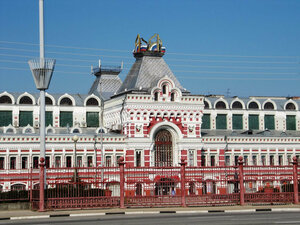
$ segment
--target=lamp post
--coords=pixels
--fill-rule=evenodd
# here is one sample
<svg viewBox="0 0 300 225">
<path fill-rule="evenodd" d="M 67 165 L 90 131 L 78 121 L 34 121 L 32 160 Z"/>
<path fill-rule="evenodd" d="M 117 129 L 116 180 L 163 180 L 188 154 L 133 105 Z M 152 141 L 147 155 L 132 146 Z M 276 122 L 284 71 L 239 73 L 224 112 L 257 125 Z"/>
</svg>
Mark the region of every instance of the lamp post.
<svg viewBox="0 0 300 225">
<path fill-rule="evenodd" d="M 74 158 L 75 156 L 74 165 L 75 169 L 74 174 L 74 182 L 77 182 L 77 152 L 76 145 L 79 138 L 76 134 L 75 136 L 72 137 L 72 139 L 74 143 Z"/>
<path fill-rule="evenodd" d="M 40 45 L 40 58 L 31 60 L 28 62 L 31 70 L 36 87 L 40 92 L 40 159 L 45 161 L 45 90 L 47 90 L 49 86 L 53 72 L 55 64 L 55 59 L 45 59 L 44 54 L 44 12 L 43 14 L 44 8 L 44 0 L 39 0 L 39 23 Z M 44 198 L 42 193 L 45 187 L 40 185 L 40 205 L 44 206 Z M 46 178 L 45 174 L 46 170 L 44 170 L 43 174 L 39 177 L 44 181 L 39 183 L 44 183 L 46 187 Z M 40 169 L 42 171 L 41 166 Z"/>
</svg>

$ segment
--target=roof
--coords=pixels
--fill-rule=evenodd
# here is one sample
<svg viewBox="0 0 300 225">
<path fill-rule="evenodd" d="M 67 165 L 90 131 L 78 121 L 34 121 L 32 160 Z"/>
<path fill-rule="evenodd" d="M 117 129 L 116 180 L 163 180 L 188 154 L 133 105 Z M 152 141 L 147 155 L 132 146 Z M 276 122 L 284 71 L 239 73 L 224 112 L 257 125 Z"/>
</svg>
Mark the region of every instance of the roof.
<svg viewBox="0 0 300 225">
<path fill-rule="evenodd" d="M 121 79 L 119 78 L 118 74 L 114 73 L 109 74 L 109 72 L 105 73 L 104 71 L 103 73 L 99 74 L 96 75 L 96 78 L 89 92 L 89 94 L 93 94 L 97 95 L 101 97 L 101 99 L 106 100 L 108 99 L 115 94 L 120 87 L 121 87 L 122 83 Z"/>
<path fill-rule="evenodd" d="M 212 130 L 202 129 L 201 132 L 202 137 L 208 137 L 212 136 L 213 137 L 218 136 L 237 137 L 300 137 L 300 131 L 288 131 L 270 130 L 233 130 L 235 131 L 229 130 Z"/>
<path fill-rule="evenodd" d="M 187 92 L 181 85 L 164 60 L 161 56 L 148 56 L 144 55 L 141 57 L 136 57 L 136 60 L 125 79 L 125 80 L 120 88 L 117 93 L 125 92 L 133 90 L 147 90 L 149 93 L 153 87 L 156 86 L 158 81 L 165 77 L 169 78 L 174 82 L 176 87 L 180 89 L 184 92 Z"/>
</svg>

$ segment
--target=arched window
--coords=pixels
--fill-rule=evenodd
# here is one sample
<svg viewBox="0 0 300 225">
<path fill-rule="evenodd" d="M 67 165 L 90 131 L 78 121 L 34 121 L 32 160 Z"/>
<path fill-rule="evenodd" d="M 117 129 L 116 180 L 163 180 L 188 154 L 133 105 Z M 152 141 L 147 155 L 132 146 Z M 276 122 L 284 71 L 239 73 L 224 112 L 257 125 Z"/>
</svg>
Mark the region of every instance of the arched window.
<svg viewBox="0 0 300 225">
<path fill-rule="evenodd" d="M 219 101 L 218 103 L 217 101 L 216 108 L 217 109 L 226 109 L 226 105 L 223 101 Z"/>
<path fill-rule="evenodd" d="M 29 97 L 27 96 L 25 96 L 21 98 L 19 104 L 33 104 L 32 99 Z"/>
<path fill-rule="evenodd" d="M 175 99 L 175 93 L 171 93 L 171 101 L 174 101 Z"/>
<path fill-rule="evenodd" d="M 163 85 L 162 88 L 163 95 L 164 94 L 168 93 L 167 92 L 167 85 Z"/>
<path fill-rule="evenodd" d="M 154 94 L 154 101 L 158 101 L 158 98 L 159 94 L 160 93 L 156 92 Z"/>
<path fill-rule="evenodd" d="M 267 102 L 266 104 L 265 102 L 264 109 L 269 110 L 274 110 L 274 106 L 273 103 L 269 102 Z"/>
<path fill-rule="evenodd" d="M 296 110 L 296 108 L 294 104 L 292 103 L 288 103 L 285 108 L 287 110 L 291 110 L 292 111 Z"/>
<path fill-rule="evenodd" d="M 72 100 L 69 98 L 66 97 L 62 99 L 61 98 L 60 105 L 67 106 L 72 106 Z"/>
<path fill-rule="evenodd" d="M 48 105 L 53 105 L 53 102 L 51 98 L 47 97 L 45 97 L 45 104 Z"/>
<path fill-rule="evenodd" d="M 155 166 L 172 166 L 173 160 L 173 154 L 172 156 L 173 150 L 172 137 L 171 133 L 167 130 L 161 130 L 156 134 L 155 139 Z"/>
<path fill-rule="evenodd" d="M 249 104 L 249 109 L 259 109 L 259 107 L 257 103 L 256 102 L 252 102 L 250 103 Z"/>
<path fill-rule="evenodd" d="M 243 108 L 242 104 L 238 101 L 235 101 L 232 105 L 232 109 L 242 109 Z"/>
<path fill-rule="evenodd" d="M 10 97 L 5 95 L 3 96 L 1 96 L 0 99 L 0 104 L 12 104 L 12 101 Z"/>
<path fill-rule="evenodd" d="M 99 104 L 97 99 L 93 98 L 89 98 L 86 104 L 88 106 L 98 106 Z"/>
</svg>

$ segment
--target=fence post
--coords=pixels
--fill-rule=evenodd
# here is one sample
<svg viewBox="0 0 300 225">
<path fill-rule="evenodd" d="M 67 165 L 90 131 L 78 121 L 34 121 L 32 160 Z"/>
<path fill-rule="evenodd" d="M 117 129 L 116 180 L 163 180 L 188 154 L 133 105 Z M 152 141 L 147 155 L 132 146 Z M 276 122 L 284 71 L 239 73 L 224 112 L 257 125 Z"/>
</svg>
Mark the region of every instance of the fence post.
<svg viewBox="0 0 300 225">
<path fill-rule="evenodd" d="M 44 168 L 45 170 L 45 160 L 42 156 L 42 158 L 40 158 L 40 165 L 39 163 L 40 168 L 39 185 L 40 190 L 39 195 L 39 212 L 44 212 L 45 210 L 45 198 L 44 187 L 45 173 Z"/>
<path fill-rule="evenodd" d="M 124 201 L 124 188 L 125 184 L 124 175 L 124 167 L 125 163 L 124 161 L 124 157 L 120 157 L 118 161 L 120 170 L 120 208 L 125 208 Z"/>
<path fill-rule="evenodd" d="M 298 188 L 298 176 L 297 172 L 298 166 L 298 161 L 296 156 L 294 156 L 293 159 L 293 180 L 294 196 L 294 204 L 298 204 L 299 203 Z"/>
<path fill-rule="evenodd" d="M 185 185 L 185 168 L 187 164 L 187 163 L 184 158 L 181 158 L 181 164 L 180 162 L 181 168 L 181 205 L 182 207 L 186 207 L 186 200 Z"/>
<path fill-rule="evenodd" d="M 245 203 L 244 198 L 245 193 L 244 182 L 243 166 L 243 157 L 241 156 L 238 158 L 239 162 L 238 160 L 239 168 L 239 175 L 240 191 L 240 204 L 242 207 Z"/>
</svg>

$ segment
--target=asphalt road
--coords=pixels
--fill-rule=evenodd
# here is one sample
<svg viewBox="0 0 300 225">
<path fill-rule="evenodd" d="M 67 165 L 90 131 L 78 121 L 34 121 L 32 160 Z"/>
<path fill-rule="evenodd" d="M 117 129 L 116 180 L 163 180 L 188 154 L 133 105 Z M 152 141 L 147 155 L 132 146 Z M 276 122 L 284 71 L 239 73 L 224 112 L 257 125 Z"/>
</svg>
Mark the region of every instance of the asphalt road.
<svg viewBox="0 0 300 225">
<path fill-rule="evenodd" d="M 38 219 L 12 220 L 0 221 L 0 224 L 11 224 L 34 225 L 46 225 L 50 224 L 65 225 L 75 225 L 79 224 L 98 225 L 149 225 L 188 225 L 192 224 L 211 225 L 247 225 L 290 224 L 294 225 L 296 224 L 300 224 L 300 212 L 256 212 L 254 213 L 220 213 L 198 214 L 164 214 L 142 215 L 109 215 L 93 217 L 57 217 L 45 219 Z"/>
</svg>

